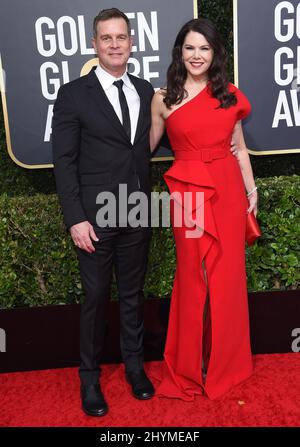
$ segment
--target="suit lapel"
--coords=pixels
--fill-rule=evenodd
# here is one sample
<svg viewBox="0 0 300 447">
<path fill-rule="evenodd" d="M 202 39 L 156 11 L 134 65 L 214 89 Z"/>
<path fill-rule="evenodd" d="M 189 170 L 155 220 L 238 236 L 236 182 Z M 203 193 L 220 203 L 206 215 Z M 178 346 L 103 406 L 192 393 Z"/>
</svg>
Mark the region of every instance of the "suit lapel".
<svg viewBox="0 0 300 447">
<path fill-rule="evenodd" d="M 88 86 L 90 96 L 92 99 L 100 109 L 102 113 L 104 113 L 109 119 L 114 128 L 120 133 L 122 137 L 127 139 L 129 142 L 129 138 L 124 129 L 118 117 L 115 112 L 113 107 L 107 97 L 96 75 L 93 70 L 87 75 L 87 88 Z"/>
</svg>

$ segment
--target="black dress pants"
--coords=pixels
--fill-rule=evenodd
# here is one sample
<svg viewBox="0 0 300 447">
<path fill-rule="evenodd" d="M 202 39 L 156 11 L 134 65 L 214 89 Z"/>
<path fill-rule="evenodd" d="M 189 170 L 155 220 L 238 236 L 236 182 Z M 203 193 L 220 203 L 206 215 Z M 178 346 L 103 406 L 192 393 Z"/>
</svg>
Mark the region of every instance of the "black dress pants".
<svg viewBox="0 0 300 447">
<path fill-rule="evenodd" d="M 80 351 L 81 361 L 79 372 L 81 382 L 85 384 L 94 384 L 98 382 L 99 376 L 99 368 L 104 342 L 113 266 L 115 270 L 120 306 L 120 342 L 122 357 L 125 364 L 126 372 L 139 371 L 143 366 L 143 334 L 144 330 L 143 319 L 143 287 L 147 264 L 148 251 L 151 232 L 150 228 L 116 227 L 118 228 L 94 228 L 99 241 L 93 243 L 96 251 L 90 254 L 76 247 L 85 299 L 81 308 L 80 331 Z"/>
</svg>

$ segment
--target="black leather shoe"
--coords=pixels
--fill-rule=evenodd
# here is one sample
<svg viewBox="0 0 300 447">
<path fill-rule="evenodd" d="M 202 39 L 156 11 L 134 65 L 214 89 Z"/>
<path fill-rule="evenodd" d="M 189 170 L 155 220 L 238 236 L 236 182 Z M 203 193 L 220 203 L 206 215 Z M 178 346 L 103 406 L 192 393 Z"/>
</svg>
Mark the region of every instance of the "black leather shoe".
<svg viewBox="0 0 300 447">
<path fill-rule="evenodd" d="M 154 388 L 151 382 L 147 376 L 144 370 L 140 370 L 142 371 L 128 373 L 126 374 L 126 378 L 132 389 L 132 393 L 135 398 L 142 400 L 146 400 L 152 398 L 154 394 Z"/>
<path fill-rule="evenodd" d="M 82 408 L 85 413 L 90 416 L 104 416 L 108 411 L 108 407 L 103 395 L 99 384 L 92 384 L 90 385 L 81 385 L 81 392 Z"/>
</svg>

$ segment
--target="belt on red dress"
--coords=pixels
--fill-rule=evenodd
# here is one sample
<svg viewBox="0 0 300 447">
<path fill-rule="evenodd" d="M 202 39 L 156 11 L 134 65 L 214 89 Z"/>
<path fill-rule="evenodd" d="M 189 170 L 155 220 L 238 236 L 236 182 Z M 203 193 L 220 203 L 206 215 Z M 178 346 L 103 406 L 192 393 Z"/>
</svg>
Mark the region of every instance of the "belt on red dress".
<svg viewBox="0 0 300 447">
<path fill-rule="evenodd" d="M 200 160 L 204 162 L 210 162 L 215 159 L 219 159 L 224 158 L 230 153 L 229 147 L 220 149 L 220 148 L 216 149 L 212 147 L 210 148 L 200 148 L 194 151 L 190 150 L 186 150 L 174 148 L 174 152 L 175 160 Z"/>
</svg>

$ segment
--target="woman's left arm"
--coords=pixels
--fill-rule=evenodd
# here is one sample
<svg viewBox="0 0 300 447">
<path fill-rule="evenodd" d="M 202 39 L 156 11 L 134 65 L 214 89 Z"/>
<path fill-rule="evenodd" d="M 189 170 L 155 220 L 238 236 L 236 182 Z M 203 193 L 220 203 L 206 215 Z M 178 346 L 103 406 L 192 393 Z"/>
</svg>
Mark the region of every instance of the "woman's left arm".
<svg viewBox="0 0 300 447">
<path fill-rule="evenodd" d="M 237 149 L 237 159 L 239 163 L 244 183 L 247 193 L 249 204 L 248 212 L 254 211 L 256 217 L 257 213 L 258 195 L 256 187 L 249 155 L 244 139 L 241 121 L 238 121 L 234 129 L 232 138 L 235 145 Z"/>
</svg>

